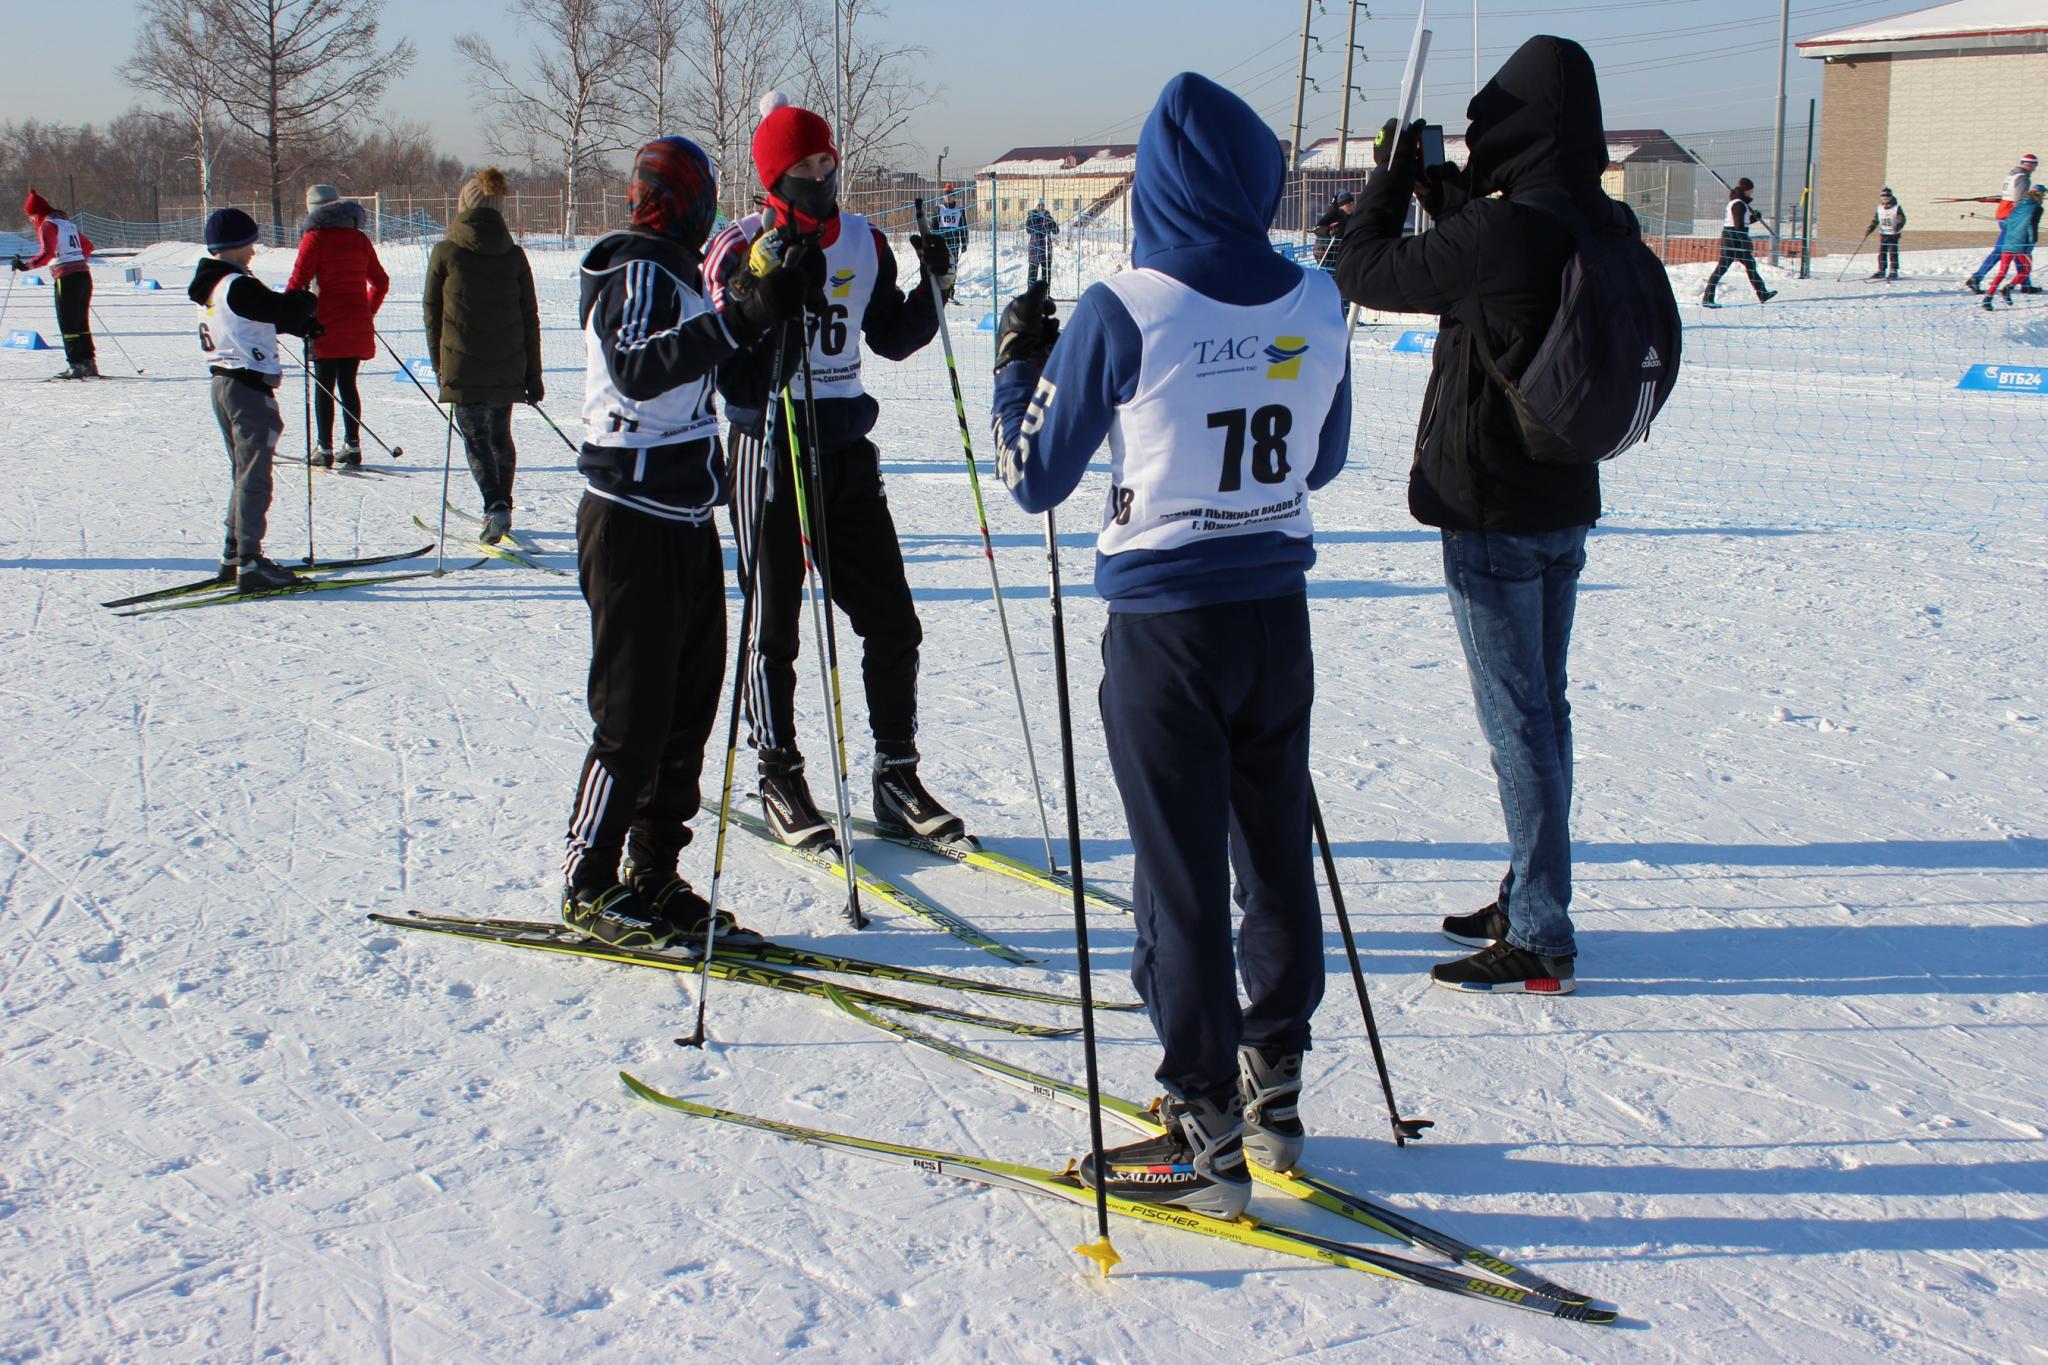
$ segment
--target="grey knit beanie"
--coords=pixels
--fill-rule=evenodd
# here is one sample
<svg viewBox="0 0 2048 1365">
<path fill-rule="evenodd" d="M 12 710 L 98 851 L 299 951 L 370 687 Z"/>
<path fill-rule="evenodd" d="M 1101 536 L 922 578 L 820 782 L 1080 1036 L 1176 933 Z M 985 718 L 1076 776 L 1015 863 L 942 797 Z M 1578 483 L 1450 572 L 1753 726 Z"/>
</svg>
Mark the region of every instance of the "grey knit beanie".
<svg viewBox="0 0 2048 1365">
<path fill-rule="evenodd" d="M 325 183 L 308 186 L 305 197 L 306 207 L 309 211 L 321 205 L 339 200 L 341 196 L 337 187 Z"/>
</svg>

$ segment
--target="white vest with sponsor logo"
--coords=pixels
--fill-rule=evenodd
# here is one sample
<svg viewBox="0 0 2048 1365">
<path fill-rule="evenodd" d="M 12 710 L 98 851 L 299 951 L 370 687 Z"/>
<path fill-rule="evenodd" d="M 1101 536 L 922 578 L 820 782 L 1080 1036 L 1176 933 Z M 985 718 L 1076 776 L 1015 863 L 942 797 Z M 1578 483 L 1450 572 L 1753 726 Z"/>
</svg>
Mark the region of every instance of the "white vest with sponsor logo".
<svg viewBox="0 0 2048 1365">
<path fill-rule="evenodd" d="M 1348 363 L 1343 303 L 1330 275 L 1308 270 L 1297 288 L 1268 304 L 1241 306 L 1217 302 L 1160 272 L 1136 268 L 1106 282 L 1127 310 L 1141 337 L 1140 374 L 1132 399 L 1117 409 L 1110 433 L 1112 487 L 1097 550 L 1103 554 L 1167 549 L 1223 537 L 1275 531 L 1304 539 L 1311 534 L 1306 478 L 1316 459 L 1321 431 Z"/>
<path fill-rule="evenodd" d="M 825 248 L 825 314 L 810 318 L 810 359 L 815 396 L 821 399 L 848 399 L 862 397 L 862 325 L 880 271 L 874 232 L 865 217 L 842 210 L 838 216 L 838 233 L 831 246 Z M 744 240 L 751 244 L 763 230 L 759 213 L 742 220 L 738 227 Z"/>
<path fill-rule="evenodd" d="M 1750 201 L 1731 196 L 1727 203 L 1724 213 L 1724 229 L 1735 229 L 1748 230 L 1750 223 L 1755 222 L 1755 215 Z M 1745 211 L 1743 221 L 1738 224 L 1736 209 L 1738 203 L 1742 204 Z"/>
<path fill-rule="evenodd" d="M 1879 232 L 1884 235 L 1896 235 L 1900 230 L 1900 224 L 1903 217 L 1902 206 L 1896 202 L 1888 206 L 1881 204 L 1875 209 Z"/>
<path fill-rule="evenodd" d="M 210 369 L 219 370 L 247 370 L 274 376 L 282 375 L 276 327 L 272 324 L 253 320 L 234 312 L 228 303 L 228 292 L 243 273 L 223 275 L 209 295 L 207 303 L 198 308 L 200 345 Z"/>
<path fill-rule="evenodd" d="M 594 308 L 585 324 L 586 378 L 582 410 L 586 442 L 592 446 L 641 450 L 714 437 L 718 429 L 714 405 L 715 370 L 643 401 L 627 397 L 614 385 L 598 326 L 598 310 Z M 677 290 L 683 303 L 679 325 L 712 310 L 707 300 L 696 288 L 653 260 L 631 259 L 608 268 L 604 273 L 622 275 L 626 292 L 624 333 L 613 342 L 620 351 L 647 344 L 645 307 L 635 309 L 635 301 L 647 297 L 661 278 Z"/>
</svg>

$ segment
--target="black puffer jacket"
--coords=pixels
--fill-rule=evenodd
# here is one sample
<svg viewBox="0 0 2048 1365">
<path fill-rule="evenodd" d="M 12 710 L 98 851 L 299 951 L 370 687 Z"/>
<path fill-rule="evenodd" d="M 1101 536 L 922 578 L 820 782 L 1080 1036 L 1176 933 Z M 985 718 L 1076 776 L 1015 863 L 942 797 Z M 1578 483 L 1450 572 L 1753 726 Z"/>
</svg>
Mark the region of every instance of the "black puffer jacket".
<svg viewBox="0 0 2048 1365">
<path fill-rule="evenodd" d="M 528 261 L 497 210 L 480 206 L 458 214 L 430 255 L 423 292 L 424 323 L 443 401 L 507 405 L 540 400 L 543 394 L 540 330 L 533 276 Z"/>
<path fill-rule="evenodd" d="M 1342 242 L 1336 277 L 1345 299 L 1376 310 L 1440 314 L 1439 332 L 1419 426 L 1409 490 L 1410 511 L 1422 523 L 1466 531 L 1535 532 L 1593 523 L 1602 512 L 1596 468 L 1539 464 L 1527 457 L 1511 405 L 1483 371 L 1469 329 L 1482 315 L 1501 370 L 1518 379 L 1536 353 L 1560 306 L 1560 276 L 1575 242 L 1561 218 L 1505 197 L 1539 191 L 1566 195 L 1591 216 L 1614 212 L 1599 183 L 1608 163 L 1595 71 L 1584 49 L 1568 40 L 1541 35 L 1527 41 L 1469 104 L 1468 166 L 1423 198 L 1438 223 L 1429 232 L 1403 240 L 1402 226 L 1418 167 L 1406 157 L 1371 175 Z"/>
</svg>

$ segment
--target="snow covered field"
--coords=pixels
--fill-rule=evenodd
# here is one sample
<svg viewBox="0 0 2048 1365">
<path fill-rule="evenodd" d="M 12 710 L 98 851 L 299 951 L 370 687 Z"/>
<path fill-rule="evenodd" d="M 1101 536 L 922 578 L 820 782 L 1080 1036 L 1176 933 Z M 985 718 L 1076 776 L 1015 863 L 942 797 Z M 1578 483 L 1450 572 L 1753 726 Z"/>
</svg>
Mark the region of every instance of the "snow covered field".
<svg viewBox="0 0 2048 1365">
<path fill-rule="evenodd" d="M 148 374 L 94 385 L 41 385 L 56 355 L 0 352 L 0 686 L 7 698 L 1 811 L 0 1359 L 943 1360 L 1537 1359 L 1771 1361 L 2048 1359 L 2048 688 L 2048 476 L 2040 399 L 1955 393 L 1968 362 L 2036 363 L 2048 333 L 2038 301 L 1986 318 L 1956 286 L 1963 253 L 1909 257 L 1899 285 L 1794 281 L 1763 311 L 1731 280 L 1716 314 L 1694 306 L 1704 266 L 1679 269 L 1691 367 L 1652 444 L 1612 468 L 1574 644 L 1581 994 L 1561 1000 L 1461 998 L 1428 986 L 1438 918 L 1488 901 L 1504 855 L 1496 795 L 1441 587 L 1436 538 L 1405 515 L 1405 459 L 1426 360 L 1389 351 L 1396 326 L 1359 333 L 1355 464 L 1319 502 L 1317 776 L 1403 1109 L 1437 1121 L 1425 1143 L 1394 1149 L 1335 935 L 1306 1108 L 1321 1170 L 1620 1306 L 1623 1325 L 1597 1330 L 1127 1223 L 1113 1229 L 1126 1263 L 1108 1283 L 1083 1276 L 1081 1212 L 693 1121 L 631 1100 L 616 1071 L 708 1104 L 929 1146 L 1056 1164 L 1086 1144 L 1084 1121 L 791 995 L 715 983 L 711 1051 L 680 1050 L 696 979 L 385 930 L 369 910 L 544 917 L 584 735 L 585 617 L 572 582 L 504 564 L 376 589 L 122 621 L 95 603 L 209 571 L 227 479 L 183 295 L 189 248 L 146 255 L 160 294 L 101 275 L 99 310 Z M 886 410 L 879 438 L 923 620 L 926 776 L 997 848 L 1036 859 L 1037 832 L 937 347 L 901 367 L 869 362 Z M 777 937 L 902 963 L 1071 990 L 1071 923 L 1053 897 L 880 847 L 869 861 L 1053 966 L 1016 970 L 897 916 L 846 933 L 829 886 L 742 841 L 727 882 L 744 919 Z M 370 424 L 407 453 L 373 478 L 319 477 L 316 542 L 323 557 L 407 548 L 436 508 L 443 426 L 384 362 L 364 382 Z M 1092 708 L 1102 610 L 1090 593 L 1095 483 L 1063 519 L 1090 873 L 1127 890 L 1130 852 Z M 1041 531 L 990 489 L 1042 763 L 1057 769 Z M 521 524 L 566 567 L 579 485 L 563 444 L 530 413 L 519 418 Z M 1144 1099 L 1154 1054 L 1141 1017 L 1104 1019 L 1106 1086 Z M 541 259 L 554 366 L 577 366 L 568 257 Z M 978 1049 L 1079 1079 L 1080 1047 L 940 1029 Z M 270 550 L 304 552 L 303 471 L 281 465 Z M 1127 920 L 1093 918 L 1102 993 L 1126 998 Z M 971 399 L 986 392 L 985 299 L 954 309 Z M 393 340 L 417 355 L 417 269 L 394 253 Z M 1263 1192 L 1256 1208 L 1355 1241 L 1366 1230 Z M 3 324 L 52 331 L 47 290 L 16 289 Z M 555 418 L 570 420 L 579 380 L 548 375 Z M 995 1012 L 1064 1023 L 1071 1012 L 991 1000 Z M 297 378 L 289 379 L 285 450 L 302 443 Z M 807 644 L 798 705 L 820 734 Z"/>
</svg>

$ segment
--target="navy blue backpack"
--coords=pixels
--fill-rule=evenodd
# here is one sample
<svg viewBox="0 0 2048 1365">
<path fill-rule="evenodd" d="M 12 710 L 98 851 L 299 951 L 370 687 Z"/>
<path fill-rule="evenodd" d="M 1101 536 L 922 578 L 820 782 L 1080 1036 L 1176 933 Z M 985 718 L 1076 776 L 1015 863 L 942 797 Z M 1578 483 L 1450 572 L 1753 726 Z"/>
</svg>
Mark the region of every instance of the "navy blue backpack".
<svg viewBox="0 0 2048 1365">
<path fill-rule="evenodd" d="M 1545 464 L 1582 465 L 1608 461 L 1643 440 L 1677 382 L 1682 348 L 1682 325 L 1666 269 L 1642 240 L 1633 212 L 1610 199 L 1611 219 L 1596 227 L 1563 195 L 1538 192 L 1513 199 L 1564 221 L 1576 234 L 1575 250 L 1563 269 L 1560 310 L 1519 381 L 1509 380 L 1500 370 L 1482 320 L 1470 328 L 1481 365 L 1512 403 L 1531 459 Z"/>
</svg>

